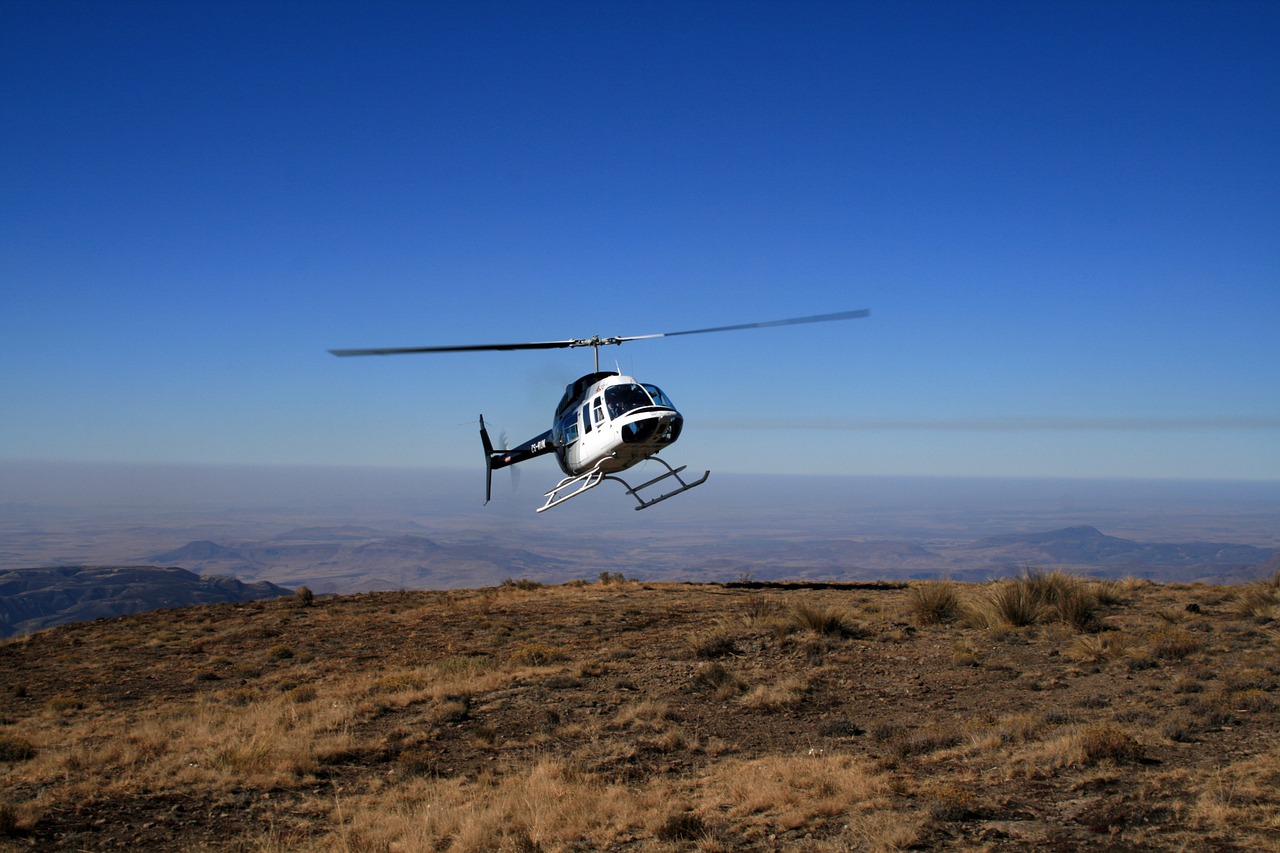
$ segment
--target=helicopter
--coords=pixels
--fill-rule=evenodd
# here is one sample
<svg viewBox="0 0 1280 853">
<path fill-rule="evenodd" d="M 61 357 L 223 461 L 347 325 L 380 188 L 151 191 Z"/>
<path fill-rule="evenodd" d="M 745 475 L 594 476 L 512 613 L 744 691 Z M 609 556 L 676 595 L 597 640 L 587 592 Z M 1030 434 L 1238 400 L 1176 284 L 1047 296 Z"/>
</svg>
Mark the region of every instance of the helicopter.
<svg viewBox="0 0 1280 853">
<path fill-rule="evenodd" d="M 599 348 L 638 340 L 864 318 L 871 313 L 864 309 L 794 318 L 634 336 L 594 337 L 553 341 L 466 345 L 328 350 L 339 357 L 478 351 L 501 351 L 591 347 L 594 353 L 594 371 L 569 383 L 555 411 L 552 428 L 512 448 L 494 448 L 482 414 L 479 428 L 486 470 L 486 505 L 492 498 L 492 472 L 553 452 L 565 477 L 543 495 L 545 502 L 535 511 L 541 513 L 582 494 L 608 480 L 618 481 L 637 502 L 640 511 L 705 483 L 711 471 L 705 471 L 697 481 L 680 476 L 687 466 L 674 467 L 656 455 L 679 438 L 685 420 L 661 388 L 615 371 L 600 371 Z M 618 474 L 646 460 L 656 461 L 666 469 L 663 474 L 633 487 Z M 641 492 L 673 479 L 676 488 L 653 497 L 642 496 Z"/>
</svg>

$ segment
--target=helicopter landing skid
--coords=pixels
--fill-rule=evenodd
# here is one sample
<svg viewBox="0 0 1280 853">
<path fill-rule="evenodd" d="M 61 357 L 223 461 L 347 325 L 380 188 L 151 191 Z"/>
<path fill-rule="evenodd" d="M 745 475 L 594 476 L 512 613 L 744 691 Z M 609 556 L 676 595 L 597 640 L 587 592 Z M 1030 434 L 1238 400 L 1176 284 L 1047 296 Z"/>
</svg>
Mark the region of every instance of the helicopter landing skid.
<svg viewBox="0 0 1280 853">
<path fill-rule="evenodd" d="M 687 466 L 673 468 L 664 460 L 657 457 L 649 457 L 653 461 L 660 462 L 668 471 L 633 488 L 619 476 L 604 474 L 598 466 L 582 474 L 564 478 L 551 490 L 543 494 L 547 499 L 546 503 L 535 512 L 541 512 L 558 505 L 598 485 L 606 479 L 616 481 L 626 487 L 627 493 L 635 497 L 639 504 L 635 509 L 639 511 L 704 483 L 709 477 L 709 470 L 697 481 L 687 482 L 679 475 Z M 645 500 L 638 492 L 672 477 L 679 483 L 680 487 L 650 500 Z M 568 488 L 574 488 L 569 494 L 559 495 Z"/>
</svg>

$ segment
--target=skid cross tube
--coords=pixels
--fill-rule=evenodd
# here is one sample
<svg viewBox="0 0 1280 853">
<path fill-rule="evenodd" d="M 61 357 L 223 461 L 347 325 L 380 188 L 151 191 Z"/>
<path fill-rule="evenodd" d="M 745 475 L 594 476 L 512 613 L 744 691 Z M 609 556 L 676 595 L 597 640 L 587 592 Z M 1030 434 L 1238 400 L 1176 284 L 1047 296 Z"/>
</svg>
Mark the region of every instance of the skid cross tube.
<svg viewBox="0 0 1280 853">
<path fill-rule="evenodd" d="M 603 473 L 600 463 L 584 473 L 564 478 L 552 489 L 543 494 L 547 501 L 535 511 L 539 513 L 565 502 L 597 486 L 605 480 L 613 480 L 621 483 L 629 494 L 637 499 L 639 505 L 634 509 L 641 510 L 702 484 L 708 479 L 710 472 L 706 471 L 700 479 L 690 482 L 685 481 L 679 474 L 688 466 L 673 468 L 664 460 L 655 456 L 649 459 L 663 465 L 668 471 L 635 487 L 631 487 L 627 481 L 616 475 Z M 680 487 L 650 500 L 643 498 L 638 492 L 671 477 L 675 478 Z M 566 494 L 559 494 L 569 489 L 573 489 Z"/>
<path fill-rule="evenodd" d="M 613 479 L 623 484 L 627 489 L 627 493 L 636 498 L 639 504 L 635 509 L 639 511 L 700 485 L 708 479 L 710 472 L 706 470 L 700 479 L 692 482 L 687 482 L 678 475 L 688 466 L 673 468 L 663 459 L 651 456 L 650 460 L 658 462 L 667 468 L 667 472 L 632 488 L 626 481 L 619 477 L 611 475 L 606 475 L 605 479 Z M 674 476 L 680 487 L 650 500 L 646 500 L 637 493 L 644 489 Z"/>
</svg>

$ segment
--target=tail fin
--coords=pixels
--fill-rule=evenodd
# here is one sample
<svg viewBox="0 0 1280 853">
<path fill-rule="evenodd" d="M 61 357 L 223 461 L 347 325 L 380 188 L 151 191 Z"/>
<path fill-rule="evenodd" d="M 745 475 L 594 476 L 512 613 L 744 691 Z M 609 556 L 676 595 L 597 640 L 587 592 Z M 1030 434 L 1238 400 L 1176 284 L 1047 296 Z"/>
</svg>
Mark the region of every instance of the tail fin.
<svg viewBox="0 0 1280 853">
<path fill-rule="evenodd" d="M 486 492 L 485 505 L 491 500 L 491 486 L 493 466 L 492 458 L 493 456 L 493 447 L 483 419 L 483 414 L 481 414 L 479 419 L 480 427 L 480 432 L 484 453 L 486 473 Z"/>
<path fill-rule="evenodd" d="M 486 477 L 486 504 L 490 501 L 492 488 L 492 472 L 496 469 L 508 467 L 538 456 L 554 452 L 555 446 L 551 439 L 551 430 L 547 431 L 513 448 L 494 449 L 482 415 L 480 415 L 480 433 L 485 457 Z"/>
</svg>

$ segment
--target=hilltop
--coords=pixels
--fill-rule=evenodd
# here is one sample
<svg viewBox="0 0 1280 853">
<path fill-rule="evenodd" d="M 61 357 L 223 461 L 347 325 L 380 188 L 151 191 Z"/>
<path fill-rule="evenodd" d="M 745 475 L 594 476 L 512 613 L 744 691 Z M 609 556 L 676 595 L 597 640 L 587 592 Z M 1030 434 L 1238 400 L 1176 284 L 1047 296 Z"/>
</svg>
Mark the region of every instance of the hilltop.
<svg viewBox="0 0 1280 853">
<path fill-rule="evenodd" d="M 556 587 L 519 580 L 488 589 L 383 593 L 210 605 L 54 628 L 0 647 L 0 849 L 377 850 L 646 851 L 984 849 L 1016 850 L 1255 850 L 1280 848 L 1280 582 L 1222 586 L 1083 579 L 1058 573 L 980 584 L 933 581 L 820 589 L 641 583 L 611 575 Z"/>
<path fill-rule="evenodd" d="M 61 566 L 0 571 L 0 638 L 26 633 L 58 625 L 157 609 L 223 602 L 241 602 L 288 595 L 291 591 L 265 581 L 246 584 L 231 576 L 202 577 L 179 567 L 129 566 Z"/>
</svg>

